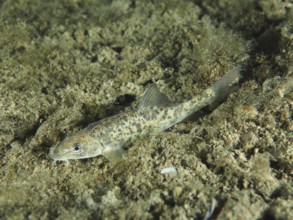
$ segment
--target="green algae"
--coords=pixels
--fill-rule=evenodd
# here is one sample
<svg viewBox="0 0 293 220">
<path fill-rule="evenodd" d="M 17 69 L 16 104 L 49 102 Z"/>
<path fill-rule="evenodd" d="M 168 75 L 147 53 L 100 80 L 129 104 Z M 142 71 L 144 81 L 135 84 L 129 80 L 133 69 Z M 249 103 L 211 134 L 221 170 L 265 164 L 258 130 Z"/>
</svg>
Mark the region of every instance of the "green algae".
<svg viewBox="0 0 293 220">
<path fill-rule="evenodd" d="M 1 3 L 0 20 L 0 107 L 0 155 L 1 159 L 0 196 L 0 218 L 7 219 L 92 219 L 102 218 L 183 219 L 189 218 L 203 219 L 214 197 L 218 202 L 214 215 L 220 219 L 255 219 L 265 217 L 275 219 L 292 219 L 293 200 L 292 195 L 292 67 L 293 60 L 292 17 L 292 5 L 285 1 L 161 1 L 156 3 L 139 1 L 53 1 L 49 2 L 17 0 Z M 135 141 L 127 152 L 127 159 L 114 167 L 103 157 L 85 160 L 72 161 L 68 167 L 61 163 L 54 166 L 48 155 L 49 148 L 56 144 L 66 136 L 97 120 L 135 107 L 148 82 L 155 81 L 160 88 L 174 100 L 199 92 L 237 64 L 243 64 L 243 85 L 211 113 L 201 112 L 200 117 L 179 124 L 159 135 Z M 175 166 L 179 174 L 176 178 L 160 174 L 162 168 Z M 127 94 L 135 96 L 136 102 L 127 101 L 121 105 L 114 104 L 117 98 Z"/>
</svg>

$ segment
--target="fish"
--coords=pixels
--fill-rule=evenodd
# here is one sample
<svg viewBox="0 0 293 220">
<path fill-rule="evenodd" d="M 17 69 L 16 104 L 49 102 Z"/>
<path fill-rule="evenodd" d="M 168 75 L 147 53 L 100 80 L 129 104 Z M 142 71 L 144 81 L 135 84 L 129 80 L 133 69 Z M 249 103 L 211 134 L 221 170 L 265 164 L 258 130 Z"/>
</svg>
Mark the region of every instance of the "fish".
<svg viewBox="0 0 293 220">
<path fill-rule="evenodd" d="M 61 143 L 56 145 L 50 149 L 50 157 L 55 161 L 63 161 L 68 162 L 68 160 L 90 158 L 102 155 L 107 158 L 110 162 L 116 163 L 121 160 L 125 151 L 125 146 L 141 137 L 155 135 L 165 130 L 182 121 L 194 113 L 206 106 L 220 99 L 234 86 L 238 83 L 241 76 L 241 66 L 236 66 L 228 72 L 221 78 L 212 85 L 204 90 L 200 93 L 176 102 L 170 100 L 167 95 L 161 92 L 154 82 L 146 91 L 139 102 L 137 109 L 123 112 L 119 114 L 108 117 L 89 125 L 85 128 L 65 138 Z"/>
</svg>

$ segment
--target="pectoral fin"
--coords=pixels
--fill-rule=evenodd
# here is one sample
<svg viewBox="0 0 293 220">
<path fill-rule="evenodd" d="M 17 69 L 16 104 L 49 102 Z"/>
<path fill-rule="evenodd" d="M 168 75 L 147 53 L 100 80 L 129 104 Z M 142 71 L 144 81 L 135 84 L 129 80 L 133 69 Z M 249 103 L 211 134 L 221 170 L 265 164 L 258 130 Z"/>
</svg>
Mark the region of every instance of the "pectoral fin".
<svg viewBox="0 0 293 220">
<path fill-rule="evenodd" d="M 117 163 L 122 161 L 123 157 L 124 153 L 125 155 L 125 150 L 121 149 L 117 149 L 113 150 L 110 150 L 103 153 L 103 157 L 104 155 L 110 162 L 110 163 L 114 165 L 117 164 Z"/>
</svg>

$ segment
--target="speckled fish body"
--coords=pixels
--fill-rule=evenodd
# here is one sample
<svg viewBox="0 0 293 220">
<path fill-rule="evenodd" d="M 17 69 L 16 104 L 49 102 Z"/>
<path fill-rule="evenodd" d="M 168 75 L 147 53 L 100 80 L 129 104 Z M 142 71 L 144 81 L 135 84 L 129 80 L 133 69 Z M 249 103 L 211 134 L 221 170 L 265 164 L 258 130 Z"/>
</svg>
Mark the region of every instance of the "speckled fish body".
<svg viewBox="0 0 293 220">
<path fill-rule="evenodd" d="M 231 70 L 218 81 L 198 95 L 193 96 L 180 102 L 171 102 L 166 95 L 160 92 L 155 84 L 152 84 L 141 100 L 137 109 L 132 111 L 126 112 L 106 118 L 90 125 L 84 129 L 68 137 L 61 143 L 57 146 L 52 148 L 50 152 L 50 157 L 56 161 L 66 161 L 70 159 L 78 159 L 94 157 L 99 155 L 103 155 L 110 160 L 115 160 L 120 157 L 123 146 L 139 137 L 155 134 L 165 130 L 169 128 L 205 106 L 210 104 L 215 101 L 232 86 L 237 83 L 240 77 L 240 67 L 238 66 Z"/>
</svg>

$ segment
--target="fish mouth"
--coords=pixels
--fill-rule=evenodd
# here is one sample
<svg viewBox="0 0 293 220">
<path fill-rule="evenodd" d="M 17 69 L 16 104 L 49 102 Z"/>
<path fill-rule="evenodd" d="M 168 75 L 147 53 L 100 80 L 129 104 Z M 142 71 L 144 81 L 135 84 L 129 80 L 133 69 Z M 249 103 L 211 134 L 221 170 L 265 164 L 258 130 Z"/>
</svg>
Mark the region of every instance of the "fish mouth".
<svg viewBox="0 0 293 220">
<path fill-rule="evenodd" d="M 63 157 L 59 157 L 55 155 L 50 155 L 50 158 L 54 160 L 55 161 L 68 161 L 68 159 Z"/>
<path fill-rule="evenodd" d="M 57 161 L 62 161 L 68 163 L 69 163 L 67 158 L 61 156 L 55 155 L 53 153 L 49 153 L 51 154 L 49 155 L 51 159 L 52 159 L 54 164 L 56 164 Z"/>
</svg>

